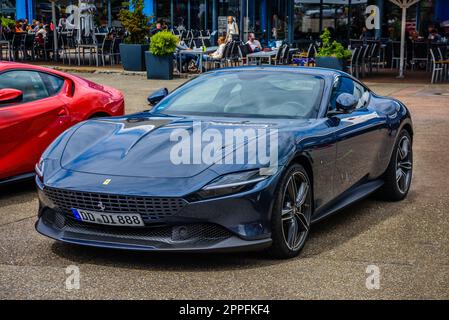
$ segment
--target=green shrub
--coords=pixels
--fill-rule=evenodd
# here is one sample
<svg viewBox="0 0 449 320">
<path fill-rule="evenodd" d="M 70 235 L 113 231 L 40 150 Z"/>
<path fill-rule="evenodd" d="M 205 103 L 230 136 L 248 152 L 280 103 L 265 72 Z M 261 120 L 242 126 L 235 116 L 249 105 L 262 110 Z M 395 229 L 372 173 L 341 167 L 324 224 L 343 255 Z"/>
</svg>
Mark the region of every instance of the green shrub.
<svg viewBox="0 0 449 320">
<path fill-rule="evenodd" d="M 175 52 L 178 41 L 178 37 L 174 35 L 168 31 L 162 31 L 157 33 L 151 37 L 150 47 L 150 51 L 152 55 L 159 56 L 165 56 L 173 54 Z"/>
<path fill-rule="evenodd" d="M 146 44 L 149 33 L 151 26 L 150 22 L 152 18 L 147 16 L 143 13 L 144 5 L 143 0 L 130 0 L 130 2 L 123 3 L 123 5 L 133 8 L 132 10 L 126 9 L 121 9 L 119 13 L 119 18 L 123 26 L 128 34 L 125 39 L 125 43 L 134 44 Z"/>
<path fill-rule="evenodd" d="M 5 17 L 1 17 L 0 15 L 0 25 L 2 28 L 13 27 L 15 25 L 15 21 L 12 19 Z"/>
<path fill-rule="evenodd" d="M 331 41 L 331 35 L 330 31 L 326 28 L 320 36 L 322 43 L 321 47 L 319 48 L 317 53 L 317 57 L 334 57 L 340 59 L 349 59 L 352 54 L 350 50 L 344 48 L 342 44 L 336 41 Z"/>
</svg>

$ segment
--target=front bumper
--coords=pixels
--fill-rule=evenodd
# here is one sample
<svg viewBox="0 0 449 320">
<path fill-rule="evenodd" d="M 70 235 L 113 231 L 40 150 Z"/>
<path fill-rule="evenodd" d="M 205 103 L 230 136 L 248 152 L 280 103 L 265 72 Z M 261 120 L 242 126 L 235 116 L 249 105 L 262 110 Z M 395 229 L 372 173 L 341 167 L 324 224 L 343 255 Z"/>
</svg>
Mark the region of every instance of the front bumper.
<svg viewBox="0 0 449 320">
<path fill-rule="evenodd" d="M 198 224 L 170 226 L 160 226 L 141 228 L 124 228 L 99 226 L 76 222 L 53 210 L 47 208 L 36 223 L 36 230 L 43 235 L 62 242 L 95 247 L 144 251 L 162 251 L 179 252 L 200 251 L 215 252 L 263 249 L 271 245 L 271 238 L 251 241 L 241 239 L 217 225 L 209 224 Z M 186 231 L 183 237 L 180 232 L 183 227 Z"/>
<path fill-rule="evenodd" d="M 145 221 L 145 227 L 115 227 L 92 224 L 78 221 L 66 210 L 65 211 L 51 200 L 44 191 L 44 186 L 38 178 L 36 179 L 39 198 L 39 218 L 36 224 L 36 229 L 39 233 L 59 241 L 82 245 L 98 247 L 134 250 L 183 252 L 194 251 L 222 251 L 257 250 L 271 246 L 270 222 L 272 183 L 245 193 L 221 198 L 192 202 L 187 203 L 178 213 L 158 219 Z"/>
</svg>

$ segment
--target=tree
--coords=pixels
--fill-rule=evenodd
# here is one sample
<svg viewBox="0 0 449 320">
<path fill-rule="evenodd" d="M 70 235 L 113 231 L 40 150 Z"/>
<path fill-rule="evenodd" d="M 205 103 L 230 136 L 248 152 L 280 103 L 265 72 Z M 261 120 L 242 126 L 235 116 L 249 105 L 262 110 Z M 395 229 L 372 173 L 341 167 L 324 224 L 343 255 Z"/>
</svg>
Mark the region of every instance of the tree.
<svg viewBox="0 0 449 320">
<path fill-rule="evenodd" d="M 119 14 L 119 18 L 123 26 L 128 34 L 125 40 L 127 43 L 138 44 L 145 44 L 151 28 L 150 22 L 152 17 L 147 16 L 143 13 L 144 5 L 143 0 L 130 0 L 130 2 L 125 4 L 131 9 L 124 9 L 120 10 Z"/>
</svg>

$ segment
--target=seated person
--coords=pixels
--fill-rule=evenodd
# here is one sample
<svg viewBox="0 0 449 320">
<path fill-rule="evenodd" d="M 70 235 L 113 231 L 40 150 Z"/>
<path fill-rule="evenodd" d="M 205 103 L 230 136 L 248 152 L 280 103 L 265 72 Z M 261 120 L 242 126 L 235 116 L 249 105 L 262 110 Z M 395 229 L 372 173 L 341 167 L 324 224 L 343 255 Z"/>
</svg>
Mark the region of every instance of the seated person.
<svg viewBox="0 0 449 320">
<path fill-rule="evenodd" d="M 222 36 L 218 38 L 218 49 L 214 52 L 208 55 L 204 54 L 202 58 L 204 60 L 202 61 L 214 60 L 218 60 L 223 58 L 224 50 L 226 46 L 226 38 Z M 195 63 L 191 62 L 189 65 L 189 71 L 195 72 L 199 70 L 200 64 L 200 59 L 201 58 L 197 57 Z"/>
<path fill-rule="evenodd" d="M 181 56 L 180 51 L 188 50 L 187 51 L 191 50 L 185 43 L 185 42 L 179 39 L 174 56 L 178 64 L 178 69 L 180 69 L 181 64 L 182 65 L 184 69 L 185 67 L 190 65 L 193 60 L 195 64 L 197 57 L 195 54 L 186 53 L 185 51 Z M 178 70 L 180 71 L 184 71 L 185 70 Z"/>
<path fill-rule="evenodd" d="M 428 40 L 430 40 L 430 41 L 435 43 L 440 42 L 442 37 L 439 35 L 436 29 L 432 29 L 430 32 L 429 37 L 428 35 Z"/>
<path fill-rule="evenodd" d="M 250 47 L 252 52 L 258 52 L 262 50 L 262 48 L 261 44 L 256 38 L 254 33 L 249 33 L 248 36 L 248 41 L 245 43 Z"/>
</svg>

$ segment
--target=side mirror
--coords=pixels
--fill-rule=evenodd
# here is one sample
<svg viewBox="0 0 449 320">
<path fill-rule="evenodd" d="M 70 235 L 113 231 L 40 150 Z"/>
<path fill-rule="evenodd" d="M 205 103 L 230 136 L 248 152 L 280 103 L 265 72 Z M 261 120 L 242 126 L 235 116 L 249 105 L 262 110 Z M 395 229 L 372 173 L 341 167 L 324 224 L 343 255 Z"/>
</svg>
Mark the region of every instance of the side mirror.
<svg viewBox="0 0 449 320">
<path fill-rule="evenodd" d="M 348 113 L 352 111 L 356 107 L 358 103 L 358 99 L 355 98 L 352 94 L 346 93 L 342 93 L 337 97 L 336 102 L 336 106 L 337 110 L 340 110 L 346 113 Z"/>
<path fill-rule="evenodd" d="M 7 104 L 14 103 L 22 101 L 23 97 L 23 92 L 20 90 L 15 89 L 11 89 L 5 88 L 7 89 L 0 89 L 0 105 L 3 104 Z"/>
<path fill-rule="evenodd" d="M 163 88 L 154 92 L 150 95 L 149 95 L 147 99 L 150 105 L 153 106 L 160 102 L 163 99 L 167 96 L 168 96 L 168 92 L 169 93 L 167 88 Z"/>
</svg>

